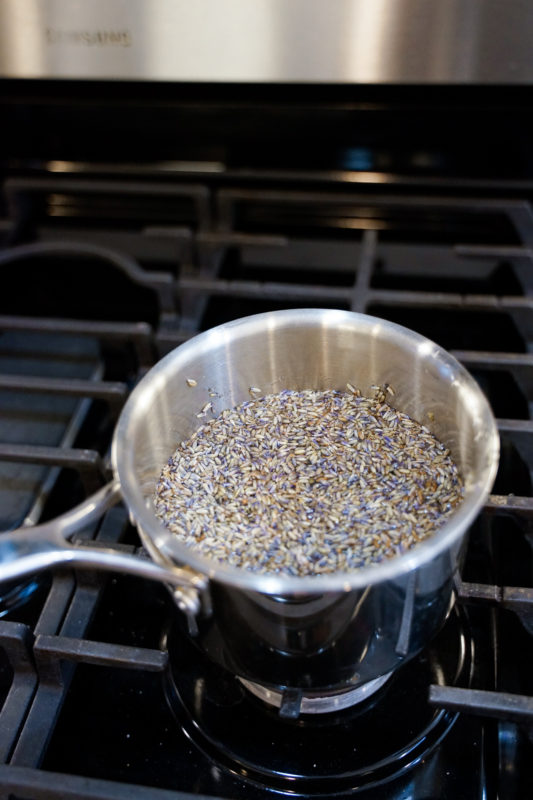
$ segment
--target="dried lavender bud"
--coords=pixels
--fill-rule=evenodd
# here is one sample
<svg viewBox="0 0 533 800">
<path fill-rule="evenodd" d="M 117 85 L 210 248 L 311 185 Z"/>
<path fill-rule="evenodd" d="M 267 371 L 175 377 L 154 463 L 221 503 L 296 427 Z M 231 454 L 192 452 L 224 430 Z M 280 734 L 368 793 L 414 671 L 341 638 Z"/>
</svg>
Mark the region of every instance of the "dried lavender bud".
<svg viewBox="0 0 533 800">
<path fill-rule="evenodd" d="M 362 397 L 350 384 L 348 391 L 285 391 L 245 402 L 233 409 L 227 409 L 203 425 L 187 441 L 182 442 L 161 473 L 155 499 L 157 515 L 181 541 L 214 560 L 257 572 L 293 575 L 313 575 L 356 570 L 402 553 L 434 533 L 462 500 L 462 480 L 446 448 L 426 428 L 386 403 L 391 387 L 375 387 L 375 398 Z"/>
</svg>

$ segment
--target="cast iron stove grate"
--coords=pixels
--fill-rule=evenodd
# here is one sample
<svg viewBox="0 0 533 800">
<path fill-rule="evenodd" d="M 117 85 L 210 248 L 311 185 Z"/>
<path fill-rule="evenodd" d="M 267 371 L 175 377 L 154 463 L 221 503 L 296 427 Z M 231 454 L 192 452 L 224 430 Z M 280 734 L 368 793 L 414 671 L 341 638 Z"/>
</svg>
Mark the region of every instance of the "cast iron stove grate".
<svg viewBox="0 0 533 800">
<path fill-rule="evenodd" d="M 42 513 L 55 514 L 105 478 L 107 449 L 113 420 L 131 385 L 158 357 L 199 330 L 238 316 L 277 307 L 328 306 L 370 312 L 411 326 L 453 351 L 482 384 L 499 419 L 503 455 L 495 489 L 474 530 L 458 596 L 475 648 L 470 677 L 459 687 L 435 680 L 428 700 L 454 721 L 456 708 L 464 712 L 433 750 L 388 786 L 392 796 L 518 796 L 531 780 L 532 647 L 531 500 L 533 369 L 533 317 L 531 276 L 533 218 L 527 201 L 427 195 L 363 195 L 342 187 L 342 191 L 220 185 L 216 181 L 164 184 L 153 177 L 128 182 L 126 206 L 115 212 L 113 224 L 103 225 L 96 212 L 102 193 L 119 198 L 126 188 L 121 180 L 50 176 L 8 180 L 6 189 L 12 216 L 2 224 L 9 241 L 0 257 L 4 266 L 17 263 L 12 305 L 0 300 L 0 331 L 81 338 L 94 343 L 102 374 L 81 378 L 1 375 L 0 391 L 88 398 L 90 425 L 81 425 L 71 446 L 41 449 L 35 444 L 0 443 L 1 462 L 50 464 L 60 467 Z M 198 796 L 263 797 L 270 794 L 217 752 L 205 755 L 178 725 L 165 700 L 162 676 L 169 673 L 164 629 L 173 613 L 165 590 L 130 578 L 61 571 L 41 581 L 25 603 L 7 610 L 0 624 L 2 707 L 0 713 L 0 782 L 5 796 L 113 798 Z M 139 545 L 121 506 L 107 513 L 85 536 L 131 549 Z M 61 281 L 74 273 L 82 281 L 84 300 L 69 305 Z M 167 213 L 141 226 L 147 203 L 155 200 Z M 113 277 L 102 303 L 101 270 Z M 33 291 L 20 303 L 21 286 L 30 275 Z M 86 481 L 65 480 L 65 468 L 86 475 Z M 223 710 L 222 724 L 232 725 L 231 708 Z M 380 790 L 365 789 L 359 796 L 380 797 Z M 90 287 L 98 263 L 98 285 Z M 186 658 L 186 642 L 178 650 Z"/>
</svg>

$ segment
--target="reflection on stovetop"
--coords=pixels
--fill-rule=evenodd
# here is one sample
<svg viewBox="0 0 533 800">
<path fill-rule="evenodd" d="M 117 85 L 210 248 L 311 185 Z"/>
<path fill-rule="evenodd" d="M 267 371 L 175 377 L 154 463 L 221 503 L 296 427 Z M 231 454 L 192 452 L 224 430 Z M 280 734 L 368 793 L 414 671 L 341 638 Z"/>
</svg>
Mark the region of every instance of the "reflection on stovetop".
<svg viewBox="0 0 533 800">
<path fill-rule="evenodd" d="M 456 715 L 428 706 L 426 701 L 429 684 L 437 682 L 469 686 L 472 678 L 474 647 L 465 615 L 455 612 L 438 639 L 421 655 L 389 678 L 385 685 L 368 699 L 356 704 L 350 709 L 322 715 L 303 714 L 292 722 L 281 717 L 277 711 L 254 697 L 230 674 L 222 674 L 185 643 L 175 629 L 170 631 L 167 641 L 171 667 L 166 678 L 166 690 L 172 710 L 187 736 L 216 763 L 229 771 L 244 777 L 247 783 L 302 795 L 336 795 L 391 781 L 403 775 L 412 767 L 426 761 L 437 744 L 447 735 L 455 721 Z M 414 780 L 427 782 L 427 777 L 416 776 Z"/>
</svg>

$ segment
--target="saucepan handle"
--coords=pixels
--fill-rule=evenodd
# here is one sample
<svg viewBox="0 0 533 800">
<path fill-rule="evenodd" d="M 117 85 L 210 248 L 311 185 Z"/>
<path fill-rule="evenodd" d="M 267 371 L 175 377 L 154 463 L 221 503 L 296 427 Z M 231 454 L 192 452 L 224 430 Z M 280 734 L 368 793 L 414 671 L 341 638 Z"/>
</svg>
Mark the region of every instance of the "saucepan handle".
<svg viewBox="0 0 533 800">
<path fill-rule="evenodd" d="M 118 480 L 113 480 L 73 509 L 47 523 L 0 534 L 0 582 L 21 578 L 60 565 L 126 573 L 169 584 L 178 590 L 173 594 L 179 607 L 188 614 L 196 614 L 200 605 L 199 593 L 207 587 L 207 577 L 183 567 L 159 565 L 153 561 L 122 553 L 109 548 L 91 546 L 78 543 L 74 546 L 68 540 L 71 535 L 99 517 L 121 499 L 121 488 Z"/>
</svg>

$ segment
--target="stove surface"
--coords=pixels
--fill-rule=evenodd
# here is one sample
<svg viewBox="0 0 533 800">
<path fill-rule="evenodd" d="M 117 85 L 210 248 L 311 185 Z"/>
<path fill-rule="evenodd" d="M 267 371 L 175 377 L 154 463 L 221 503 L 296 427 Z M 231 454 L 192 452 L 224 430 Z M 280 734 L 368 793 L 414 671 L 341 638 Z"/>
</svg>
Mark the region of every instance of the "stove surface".
<svg viewBox="0 0 533 800">
<path fill-rule="evenodd" d="M 121 407 L 139 378 L 164 354 L 199 331 L 240 316 L 284 307 L 332 307 L 370 313 L 408 326 L 453 352 L 481 384 L 497 418 L 501 441 L 500 466 L 492 494 L 471 531 L 454 610 L 436 639 L 371 697 L 346 711 L 285 721 L 228 674 L 207 663 L 189 638 L 165 588 L 129 576 L 58 570 L 18 588 L 0 610 L 0 782 L 5 797 L 99 799 L 301 796 L 422 799 L 527 797 L 532 783 L 533 660 L 532 482 L 533 466 L 533 286 L 531 266 L 533 162 L 523 135 L 526 105 L 482 92 L 469 109 L 464 95 L 456 109 L 459 130 L 444 141 L 439 134 L 446 103 L 425 105 L 419 126 L 405 124 L 386 89 L 368 106 L 333 90 L 327 103 L 304 90 L 297 108 L 261 91 L 256 106 L 238 90 L 230 103 L 186 89 L 180 102 L 160 87 L 139 105 L 137 89 L 125 88 L 120 102 L 111 89 L 88 85 L 76 100 L 73 88 L 25 85 L 22 102 L 11 85 L 5 91 L 11 157 L 2 163 L 3 202 L 0 206 L 0 262 L 6 279 L 0 302 L 0 491 L 7 527 L 53 518 L 109 479 L 109 444 Z M 141 544 L 121 505 L 77 536 L 136 553 Z M 473 137 L 471 126 L 486 105 L 502 157 L 491 173 L 494 146 Z M 160 163 L 138 156 L 148 128 L 145 106 L 160 125 Z M 86 134 L 95 109 L 106 108 L 106 148 Z M 45 108 L 70 133 L 57 142 L 43 122 Z M 266 147 L 273 116 L 285 150 Z M 323 146 L 317 155 L 305 132 L 313 123 Z M 37 144 L 23 120 L 44 131 Z M 391 145 L 384 133 L 388 126 L 398 134 Z M 217 125 L 220 139 L 207 136 Z"/>
</svg>

